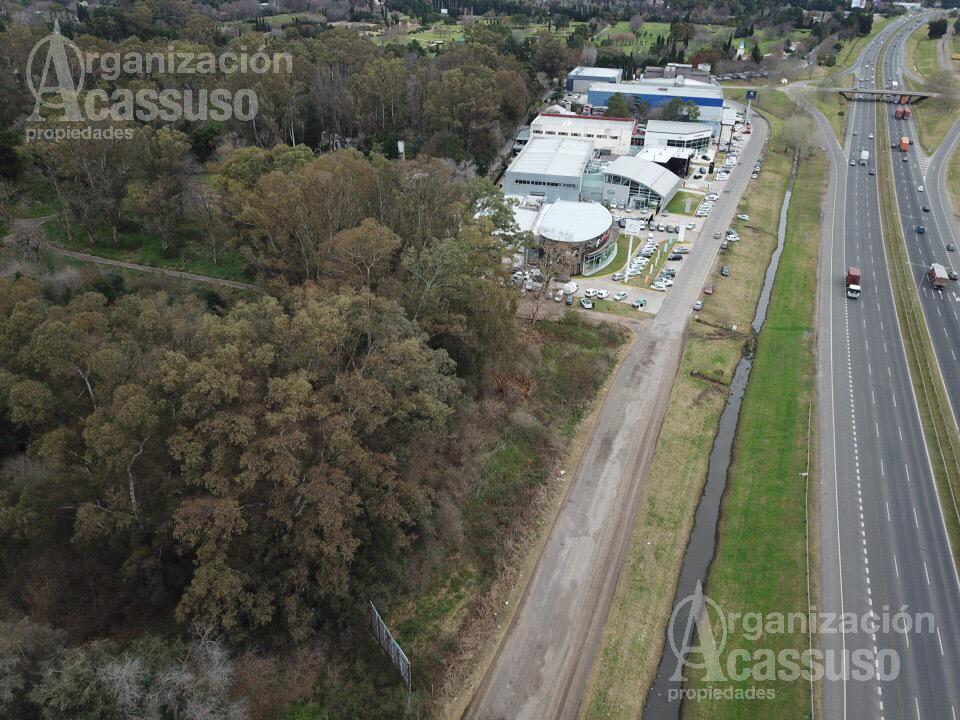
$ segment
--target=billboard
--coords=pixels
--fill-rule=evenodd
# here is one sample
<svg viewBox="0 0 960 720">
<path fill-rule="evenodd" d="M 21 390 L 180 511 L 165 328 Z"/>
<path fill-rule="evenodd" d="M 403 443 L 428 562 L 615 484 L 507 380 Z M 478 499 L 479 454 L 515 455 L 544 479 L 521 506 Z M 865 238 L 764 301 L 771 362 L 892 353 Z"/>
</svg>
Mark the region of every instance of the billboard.
<svg viewBox="0 0 960 720">
<path fill-rule="evenodd" d="M 393 637 L 386 624 L 371 601 L 369 601 L 369 608 L 372 630 L 380 645 L 402 677 L 403 682 L 408 691 L 412 691 L 410 661 Z"/>
</svg>

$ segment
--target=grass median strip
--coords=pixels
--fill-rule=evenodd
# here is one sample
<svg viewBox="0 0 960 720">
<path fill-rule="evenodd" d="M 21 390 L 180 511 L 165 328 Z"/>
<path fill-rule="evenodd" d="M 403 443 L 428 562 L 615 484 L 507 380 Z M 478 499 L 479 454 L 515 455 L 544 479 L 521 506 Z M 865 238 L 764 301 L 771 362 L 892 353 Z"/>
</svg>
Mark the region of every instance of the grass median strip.
<svg viewBox="0 0 960 720">
<path fill-rule="evenodd" d="M 828 168 L 825 156 L 815 155 L 802 162 L 788 216 L 787 236 L 765 326 L 760 335 L 751 378 L 744 399 L 721 514 L 716 555 L 706 583 L 706 593 L 727 613 L 803 613 L 807 612 L 806 497 L 809 411 L 815 388 L 814 321 L 823 183 Z M 727 682 L 734 692 L 760 687 L 775 693 L 771 699 L 748 702 L 705 700 L 687 703 L 685 717 L 719 719 L 808 717 L 811 691 L 807 682 L 751 677 Z M 800 631 L 766 634 L 754 641 L 732 627 L 721 657 L 721 664 L 736 650 L 755 651 L 807 650 L 808 636 Z M 714 685 L 697 676 L 691 678 L 691 690 L 699 691 Z"/>
<path fill-rule="evenodd" d="M 920 143 L 930 155 L 941 142 L 956 118 L 956 110 L 945 105 L 944 101 L 935 98 L 913 104 L 914 116 Z M 938 41 L 928 38 L 928 24 L 922 24 L 908 39 L 906 58 L 927 83 L 933 80 L 940 70 L 938 51 Z M 922 85 L 908 79 L 908 84 L 918 90 Z"/>
<path fill-rule="evenodd" d="M 769 142 L 762 173 L 762 193 L 756 180 L 748 189 L 739 208 L 752 218 L 740 228 L 742 241 L 732 244 L 718 263 L 730 265 L 731 277 L 722 279 L 716 269 L 707 283 L 715 286 L 715 295 L 704 297 L 704 309 L 690 325 L 687 342 L 647 481 L 631 545 L 606 627 L 601 651 L 593 671 L 582 717 L 592 720 L 638 717 L 656 671 L 686 544 L 706 475 L 709 455 L 735 367 L 742 354 L 748 335 L 728 329 L 733 325 L 748 330 L 777 237 L 767 229 L 776 227 L 791 163 L 783 151 L 779 132 L 792 104 L 781 92 L 761 92 L 760 106 L 768 102 L 775 112 L 767 115 L 773 128 L 773 139 Z"/>
<path fill-rule="evenodd" d="M 879 171 L 883 232 L 895 302 L 918 407 L 943 509 L 950 542 L 955 555 L 960 552 L 960 437 L 950 408 L 935 352 L 919 299 L 902 230 L 893 178 L 891 153 L 881 153 Z M 886 132 L 888 117 L 882 106 L 878 110 L 878 123 L 882 133 Z"/>
</svg>

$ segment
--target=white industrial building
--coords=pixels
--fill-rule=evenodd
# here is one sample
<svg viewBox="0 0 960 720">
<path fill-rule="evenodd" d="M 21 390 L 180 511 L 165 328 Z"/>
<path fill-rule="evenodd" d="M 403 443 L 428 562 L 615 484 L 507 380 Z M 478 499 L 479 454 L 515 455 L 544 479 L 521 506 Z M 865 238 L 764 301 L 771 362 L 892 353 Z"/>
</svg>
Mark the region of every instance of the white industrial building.
<svg viewBox="0 0 960 720">
<path fill-rule="evenodd" d="M 505 171 L 502 187 L 505 195 L 527 195 L 541 197 L 550 202 L 560 200 L 579 201 L 583 173 L 594 156 L 594 145 L 588 141 L 558 137 L 532 137 Z"/>
<path fill-rule="evenodd" d="M 616 68 L 605 68 L 578 66 L 568 73 L 566 81 L 566 91 L 578 93 L 586 92 L 592 84 L 602 83 L 620 83 L 623 78 L 623 70 Z"/>
<path fill-rule="evenodd" d="M 591 142 L 596 150 L 608 152 L 615 155 L 625 155 L 630 153 L 632 140 L 636 123 L 633 119 L 579 115 L 569 112 L 543 112 L 531 122 L 530 138 L 551 137 L 567 137 Z"/>
<path fill-rule="evenodd" d="M 712 127 L 706 123 L 648 120 L 643 133 L 643 148 L 658 148 L 665 147 L 701 150 L 706 149 L 710 145 L 713 132 Z"/>
<path fill-rule="evenodd" d="M 617 158 L 600 169 L 602 176 L 602 199 L 605 204 L 629 209 L 650 208 L 664 208 L 682 185 L 682 179 L 657 163 L 629 155 Z"/>
</svg>

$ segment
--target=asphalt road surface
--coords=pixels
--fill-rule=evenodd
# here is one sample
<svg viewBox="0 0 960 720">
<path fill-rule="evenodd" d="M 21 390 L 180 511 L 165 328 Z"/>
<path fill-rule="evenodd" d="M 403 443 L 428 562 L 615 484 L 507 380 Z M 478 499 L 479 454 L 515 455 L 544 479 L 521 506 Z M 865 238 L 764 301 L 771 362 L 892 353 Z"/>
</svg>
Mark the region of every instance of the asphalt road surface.
<svg viewBox="0 0 960 720">
<path fill-rule="evenodd" d="M 701 240 L 695 244 L 678 279 L 646 333 L 635 342 L 611 386 L 582 457 L 515 616 L 487 672 L 463 717 L 475 720 L 541 720 L 577 718 L 635 522 L 641 493 L 681 355 L 684 332 L 692 307 L 714 263 L 721 240 L 712 238 L 714 231 L 724 231 L 732 220 L 737 204 L 769 134 L 767 123 L 756 117 L 752 136 L 710 216 L 702 221 Z"/>
<path fill-rule="evenodd" d="M 897 632 L 897 626 L 820 635 L 821 648 L 829 654 L 845 658 L 848 671 L 823 682 L 824 717 L 835 720 L 864 719 L 954 720 L 960 713 L 960 586 L 950 550 L 895 311 L 881 229 L 877 178 L 868 174 L 879 152 L 893 152 L 886 138 L 876 139 L 876 105 L 871 101 L 852 102 L 845 150 L 838 145 L 824 118 L 820 117 L 833 168 L 825 213 L 819 299 L 820 446 L 821 610 L 828 613 L 893 614 L 905 606 L 906 614 L 927 624 L 908 633 Z M 857 679 L 852 676 L 853 653 L 865 651 L 870 660 L 884 653 L 883 670 L 894 677 Z M 881 42 L 873 41 L 859 57 L 857 75 L 868 81 L 876 64 Z M 852 264 L 861 268 L 863 292 L 858 301 L 845 298 L 846 267 Z M 902 33 L 912 22 L 907 19 L 887 28 L 882 37 Z M 866 148 L 871 154 L 869 166 L 849 165 Z M 900 661 L 895 673 L 889 651 Z"/>
</svg>

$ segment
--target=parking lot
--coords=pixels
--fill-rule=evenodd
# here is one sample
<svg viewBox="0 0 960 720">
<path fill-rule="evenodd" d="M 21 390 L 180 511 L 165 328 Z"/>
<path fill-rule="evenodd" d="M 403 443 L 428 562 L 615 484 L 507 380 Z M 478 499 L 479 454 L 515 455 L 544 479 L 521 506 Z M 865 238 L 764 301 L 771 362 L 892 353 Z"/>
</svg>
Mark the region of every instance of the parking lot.
<svg viewBox="0 0 960 720">
<path fill-rule="evenodd" d="M 703 240 L 700 235 L 704 223 L 717 207 L 738 204 L 740 199 L 724 192 L 729 173 L 739 162 L 739 151 L 750 139 L 749 133 L 733 144 L 724 162 L 702 195 L 685 187 L 687 195 L 696 195 L 702 199 L 689 215 L 665 211 L 656 215 L 652 223 L 645 222 L 640 216 L 648 217 L 650 211 L 618 212 L 616 216 L 620 234 L 617 241 L 633 245 L 624 267 L 608 267 L 609 272 L 597 276 L 574 279 L 578 286 L 572 302 L 580 310 L 597 310 L 622 314 L 637 311 L 656 314 L 668 294 L 681 277 L 685 261 L 698 242 Z M 732 227 L 711 232 L 712 239 L 720 241 L 721 252 L 741 238 Z M 752 179 L 757 179 L 761 171 L 759 162 L 750 169 Z M 561 289 L 558 284 L 554 298 Z M 562 293 L 558 296 L 564 301 Z"/>
</svg>

